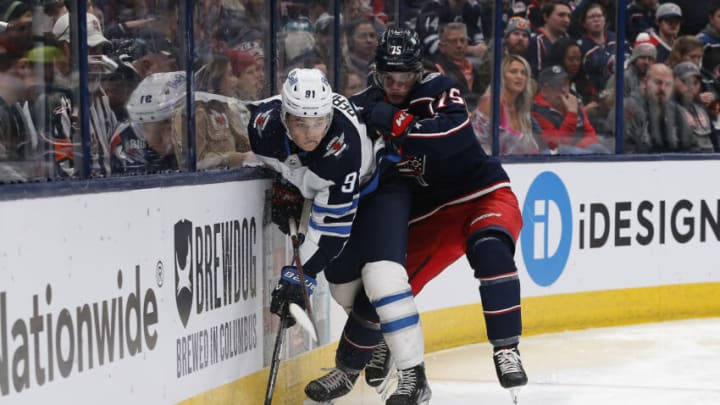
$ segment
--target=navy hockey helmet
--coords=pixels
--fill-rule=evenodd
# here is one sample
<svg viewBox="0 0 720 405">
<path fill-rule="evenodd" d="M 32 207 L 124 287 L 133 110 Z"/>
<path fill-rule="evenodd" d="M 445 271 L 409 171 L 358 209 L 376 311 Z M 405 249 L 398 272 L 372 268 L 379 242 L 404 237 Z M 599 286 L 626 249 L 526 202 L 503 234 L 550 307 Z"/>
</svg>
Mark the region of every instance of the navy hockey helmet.
<svg viewBox="0 0 720 405">
<path fill-rule="evenodd" d="M 404 28 L 389 28 L 383 33 L 378 42 L 376 53 L 376 71 L 381 72 L 419 72 L 423 70 L 422 59 L 422 44 L 416 32 L 410 29 Z"/>
</svg>

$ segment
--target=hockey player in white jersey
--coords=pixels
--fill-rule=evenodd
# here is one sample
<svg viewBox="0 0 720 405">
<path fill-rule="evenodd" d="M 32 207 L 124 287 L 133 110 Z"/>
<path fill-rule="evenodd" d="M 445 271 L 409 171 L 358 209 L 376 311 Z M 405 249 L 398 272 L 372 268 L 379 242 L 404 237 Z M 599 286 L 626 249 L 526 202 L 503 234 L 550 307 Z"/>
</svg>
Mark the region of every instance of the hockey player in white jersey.
<svg viewBox="0 0 720 405">
<path fill-rule="evenodd" d="M 312 293 L 315 275 L 324 269 L 333 298 L 345 308 L 350 308 L 360 288 L 364 287 L 379 315 L 381 329 L 399 364 L 411 372 L 421 373 L 424 382 L 423 355 L 424 347 L 419 318 L 403 263 L 407 237 L 407 217 L 395 214 L 391 204 L 405 206 L 398 212 L 408 212 L 409 192 L 402 182 L 393 180 L 397 174 L 392 157 L 384 156 L 384 140 L 368 138 L 364 125 L 358 119 L 354 109 L 344 96 L 333 93 L 324 75 L 316 69 L 294 69 L 288 76 L 279 95 L 250 105 L 251 117 L 248 131 L 253 151 L 259 159 L 282 175 L 283 183 L 277 182 L 276 189 L 284 188 L 274 200 L 273 219 L 282 229 L 287 222 L 287 217 L 298 217 L 297 198 L 288 197 L 296 187 L 303 197 L 313 201 L 307 232 L 300 250 L 308 293 Z M 307 385 L 305 392 L 314 401 L 327 401 L 347 393 L 354 383 L 365 361 L 360 364 L 337 363 L 331 373 Z M 271 313 L 282 314 L 289 303 L 303 304 L 303 288 L 295 276 L 296 269 L 286 266 L 276 289 L 272 292 Z M 429 400 L 430 392 L 428 387 L 424 394 Z M 382 240 L 390 234 L 391 243 Z M 287 209 L 281 209 L 285 200 Z"/>
</svg>

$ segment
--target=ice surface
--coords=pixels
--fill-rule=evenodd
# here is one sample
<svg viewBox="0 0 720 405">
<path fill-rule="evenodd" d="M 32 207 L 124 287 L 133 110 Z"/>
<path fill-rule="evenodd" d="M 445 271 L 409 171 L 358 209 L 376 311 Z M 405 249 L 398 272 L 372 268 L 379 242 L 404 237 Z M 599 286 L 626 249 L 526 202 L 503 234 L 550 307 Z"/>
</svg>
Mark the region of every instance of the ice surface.
<svg viewBox="0 0 720 405">
<path fill-rule="evenodd" d="M 531 382 L 520 391 L 518 404 L 526 405 L 720 405 L 720 318 L 710 318 L 565 332 L 523 338 L 519 347 Z M 477 344 L 426 355 L 426 365 L 433 394 L 432 405 L 512 405 L 509 392 L 501 388 L 496 380 L 489 344 Z M 384 404 L 379 396 L 365 384 L 362 375 L 351 395 L 335 402 L 335 405 Z"/>
</svg>

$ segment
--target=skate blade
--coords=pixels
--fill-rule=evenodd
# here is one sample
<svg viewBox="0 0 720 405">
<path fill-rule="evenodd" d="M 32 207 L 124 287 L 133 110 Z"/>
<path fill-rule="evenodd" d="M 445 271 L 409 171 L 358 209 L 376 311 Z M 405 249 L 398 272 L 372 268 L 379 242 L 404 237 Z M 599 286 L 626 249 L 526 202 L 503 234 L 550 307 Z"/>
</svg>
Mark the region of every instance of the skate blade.
<svg viewBox="0 0 720 405">
<path fill-rule="evenodd" d="M 396 378 L 397 371 L 393 368 L 391 372 L 387 375 L 385 379 L 383 379 L 380 385 L 373 387 L 378 394 L 382 397 L 386 396 L 387 391 L 391 381 Z"/>
<path fill-rule="evenodd" d="M 509 388 L 508 390 L 509 392 L 514 405 L 517 405 L 518 403 L 518 396 L 520 389 L 519 387 L 515 387 L 513 388 Z"/>
</svg>

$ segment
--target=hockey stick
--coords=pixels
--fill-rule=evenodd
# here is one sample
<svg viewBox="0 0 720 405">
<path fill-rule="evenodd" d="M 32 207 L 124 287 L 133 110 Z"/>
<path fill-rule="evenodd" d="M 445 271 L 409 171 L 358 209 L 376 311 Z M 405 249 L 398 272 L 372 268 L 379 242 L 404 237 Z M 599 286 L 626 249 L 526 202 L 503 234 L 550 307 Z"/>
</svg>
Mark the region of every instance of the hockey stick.
<svg viewBox="0 0 720 405">
<path fill-rule="evenodd" d="M 275 342 L 270 368 L 268 380 L 264 405 L 271 405 L 280 363 L 280 356 L 283 345 L 283 337 L 289 321 L 287 311 L 286 309 L 282 314 L 280 323 Z"/>
<path fill-rule="evenodd" d="M 304 312 L 297 304 L 290 304 L 289 309 L 290 313 L 301 327 L 306 330 L 314 341 L 317 341 L 317 329 L 313 320 L 311 304 L 307 290 L 305 277 L 302 266 L 302 261 L 300 257 L 299 249 L 301 242 L 301 237 L 298 232 L 298 226 L 294 219 L 290 217 L 289 222 L 289 229 L 293 251 L 293 262 L 297 269 L 301 284 L 304 288 L 302 289 L 305 308 Z M 309 216 L 310 207 L 309 200 L 306 201 L 303 211 L 302 217 Z M 301 224 L 308 219 L 301 219 Z"/>
<path fill-rule="evenodd" d="M 297 268 L 304 296 L 304 302 L 308 312 L 303 311 L 301 307 L 295 303 L 291 303 L 281 311 L 280 318 L 281 320 L 277 334 L 270 366 L 268 381 L 266 389 L 265 405 L 271 405 L 280 364 L 280 355 L 282 350 L 284 333 L 287 328 L 289 321 L 289 313 L 293 317 L 300 326 L 307 330 L 313 340 L 317 341 L 317 333 L 314 323 L 309 315 L 311 312 L 309 297 L 306 287 L 304 274 L 302 270 L 302 263 L 299 252 L 300 238 L 298 234 L 298 227 L 294 218 L 289 218 L 288 224 L 293 248 L 293 258 L 290 264 L 295 264 Z M 307 210 L 304 209 L 303 216 L 305 216 L 305 211 L 309 212 L 309 206 L 306 201 Z"/>
</svg>

